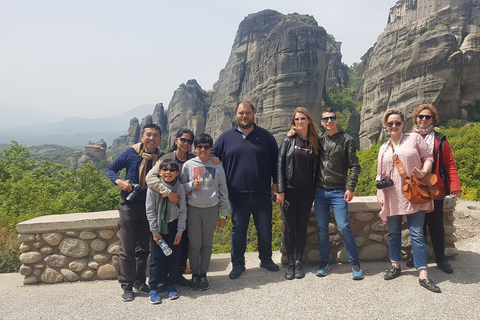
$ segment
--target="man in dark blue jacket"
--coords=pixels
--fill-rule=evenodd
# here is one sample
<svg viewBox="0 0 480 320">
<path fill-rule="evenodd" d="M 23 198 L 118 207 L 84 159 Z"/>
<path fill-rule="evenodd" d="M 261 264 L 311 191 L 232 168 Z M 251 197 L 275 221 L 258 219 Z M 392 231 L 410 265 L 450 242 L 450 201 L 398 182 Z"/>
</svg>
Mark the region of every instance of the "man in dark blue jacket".
<svg viewBox="0 0 480 320">
<path fill-rule="evenodd" d="M 106 173 L 110 180 L 121 188 L 121 197 L 119 203 L 119 268 L 118 279 L 123 290 L 121 298 L 124 302 L 134 300 L 133 290 L 142 294 L 149 294 L 150 289 L 146 283 L 146 264 L 149 253 L 150 231 L 146 213 L 145 201 L 146 197 L 146 187 L 145 178 L 146 174 L 163 154 L 158 148 L 161 141 L 161 128 L 155 124 L 147 124 L 143 129 L 140 142 L 128 148 L 106 169 Z M 121 179 L 116 173 L 125 168 L 126 172 L 125 180 Z"/>
<path fill-rule="evenodd" d="M 226 175 L 232 221 L 232 230 L 231 234 L 232 242 L 231 257 L 233 268 L 229 276 L 232 279 L 238 278 L 245 269 L 245 257 L 247 232 L 251 214 L 253 216 L 257 232 L 259 257 L 261 261 L 260 266 L 271 271 L 278 271 L 279 267 L 272 261 L 272 202 L 270 196 L 277 189 L 276 164 L 278 152 L 278 146 L 272 134 L 254 123 L 254 107 L 249 101 L 239 101 L 236 106 L 236 116 L 237 126 L 221 134 L 215 143 L 213 152 L 222 162 Z"/>
</svg>

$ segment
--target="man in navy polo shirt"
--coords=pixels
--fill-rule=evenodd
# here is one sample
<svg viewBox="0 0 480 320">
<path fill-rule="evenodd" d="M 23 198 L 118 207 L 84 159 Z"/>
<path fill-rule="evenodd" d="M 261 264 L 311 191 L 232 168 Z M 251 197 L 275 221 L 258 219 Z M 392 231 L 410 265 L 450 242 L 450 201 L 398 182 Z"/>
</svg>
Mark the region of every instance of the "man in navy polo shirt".
<svg viewBox="0 0 480 320">
<path fill-rule="evenodd" d="M 231 259 L 233 268 L 229 275 L 230 279 L 237 279 L 245 269 L 245 257 L 247 232 L 251 214 L 253 216 L 257 232 L 259 257 L 261 261 L 260 266 L 270 271 L 278 271 L 279 267 L 272 261 L 272 207 L 271 194 L 277 191 L 276 165 L 278 152 L 278 146 L 272 134 L 254 123 L 254 106 L 249 101 L 239 101 L 235 107 L 237 125 L 220 135 L 214 144 L 213 152 L 222 162 L 226 175 L 232 221 L 232 229 L 231 236 L 232 242 Z"/>
</svg>

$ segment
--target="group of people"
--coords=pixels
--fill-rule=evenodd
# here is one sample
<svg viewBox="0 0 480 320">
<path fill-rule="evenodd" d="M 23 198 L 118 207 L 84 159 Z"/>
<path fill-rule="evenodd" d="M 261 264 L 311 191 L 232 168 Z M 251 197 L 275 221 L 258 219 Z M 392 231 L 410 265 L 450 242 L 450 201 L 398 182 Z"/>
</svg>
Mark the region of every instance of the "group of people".
<svg viewBox="0 0 480 320">
<path fill-rule="evenodd" d="M 325 130 L 322 135 L 306 108 L 296 108 L 290 123 L 290 130 L 279 148 L 271 133 L 255 124 L 255 108 L 249 101 L 239 101 L 235 108 L 236 125 L 219 136 L 215 143 L 209 135 L 203 133 L 195 137 L 192 131 L 185 129 L 179 130 L 174 141 L 174 151 L 166 155 L 158 149 L 161 139 L 161 128 L 154 124 L 145 125 L 141 137 L 141 142 L 125 150 L 106 170 L 107 177 L 121 189 L 119 229 L 119 268 L 118 279 L 122 288 L 122 301 L 134 300 L 134 292 L 149 295 L 151 304 L 161 303 L 160 292 L 167 291 L 169 300 L 179 298 L 175 285 L 188 285 L 193 290 L 209 290 L 207 277 L 212 251 L 214 233 L 217 227 L 223 228 L 230 213 L 232 222 L 231 241 L 231 256 L 232 268 L 228 278 L 237 279 L 245 270 L 245 253 L 247 245 L 247 232 L 251 215 L 257 230 L 259 266 L 274 272 L 280 269 L 272 259 L 272 198 L 282 209 L 282 217 L 285 223 L 285 244 L 288 262 L 285 278 L 289 280 L 303 278 L 305 274 L 302 264 L 307 238 L 307 224 L 313 203 L 316 218 L 320 260 L 316 276 L 325 277 L 330 269 L 329 219 L 331 207 L 352 268 L 352 279 L 359 280 L 365 278 L 359 260 L 359 252 L 349 221 L 348 204 L 352 199 L 360 172 L 355 139 L 337 128 L 338 119 L 334 109 L 326 108 L 322 114 L 321 123 Z M 387 176 L 394 181 L 394 187 L 378 189 L 378 200 L 382 207 L 380 216 L 388 225 L 388 240 L 392 266 L 383 276 L 387 280 L 400 276 L 401 223 L 408 220 L 414 259 L 406 264 L 413 264 L 419 271 L 419 280 L 421 285 L 434 292 L 441 291 L 428 277 L 425 237 L 428 226 L 434 248 L 437 265 L 445 272 L 454 272 L 444 256 L 443 197 L 450 191 L 455 198 L 462 192 L 449 144 L 444 136 L 434 131 L 433 126 L 438 120 L 436 110 L 430 105 L 421 105 L 413 115 L 417 133 L 402 133 L 404 116 L 398 109 L 388 109 L 383 120 L 391 139 L 380 149 L 377 180 Z M 442 197 L 424 205 L 413 205 L 406 200 L 401 190 L 403 178 L 395 169 L 392 159 L 394 153 L 404 162 L 407 171 L 413 171 L 420 178 L 432 170 L 439 176 Z M 189 257 L 192 276 L 190 281 L 183 277 Z M 149 281 L 146 285 L 146 265 L 150 253 Z M 117 173 L 125 168 L 125 179 L 121 179 Z M 191 153 L 192 144 L 197 156 Z"/>
</svg>

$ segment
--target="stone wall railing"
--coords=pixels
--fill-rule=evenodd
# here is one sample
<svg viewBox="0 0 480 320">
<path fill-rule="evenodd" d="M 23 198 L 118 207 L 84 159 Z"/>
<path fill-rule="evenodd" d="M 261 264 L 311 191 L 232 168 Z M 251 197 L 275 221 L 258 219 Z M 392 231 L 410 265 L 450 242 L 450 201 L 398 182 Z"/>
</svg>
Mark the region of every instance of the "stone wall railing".
<svg viewBox="0 0 480 320">
<path fill-rule="evenodd" d="M 20 274 L 24 276 L 24 284 L 31 284 L 39 282 L 52 283 L 67 281 L 117 279 L 117 273 L 119 247 L 118 242 L 118 210 L 110 211 L 43 216 L 17 224 L 18 239 L 22 242 L 20 246 L 22 266 L 20 268 Z"/>
<path fill-rule="evenodd" d="M 18 239 L 22 242 L 20 246 L 22 266 L 19 273 L 24 276 L 24 284 L 31 284 L 40 282 L 47 283 L 55 283 L 67 281 L 103 280 L 117 278 L 118 257 L 119 248 L 118 241 L 118 210 L 111 211 L 43 216 L 17 224 Z M 372 260 L 388 260 L 387 227 L 377 216 L 380 209 L 375 197 L 354 197 L 349 206 L 351 226 L 359 248 L 361 261 Z M 453 210 L 455 206 L 455 200 L 445 199 L 444 218 L 446 237 L 446 257 L 456 256 L 458 252 L 454 245 L 456 241 Z M 319 259 L 316 220 L 312 209 L 308 227 L 308 235 L 305 259 L 307 263 L 318 263 Z M 332 213 L 329 227 L 332 261 L 349 262 L 341 238 L 337 231 L 335 221 Z M 403 259 L 407 258 L 411 251 L 408 229 L 403 231 L 402 238 L 402 249 Z M 282 263 L 287 264 L 284 244 L 282 246 Z M 429 244 L 428 249 L 429 257 L 434 253 Z M 282 232 L 284 227 L 282 222 Z"/>
<path fill-rule="evenodd" d="M 389 256 L 387 235 L 388 231 L 387 225 L 377 216 L 380 211 L 380 206 L 377 201 L 376 197 L 354 197 L 349 204 L 349 212 L 351 225 L 357 244 L 361 261 L 376 260 L 388 260 Z M 449 257 L 457 256 L 458 252 L 454 244 L 457 239 L 453 232 L 457 231 L 453 225 L 455 218 L 453 214 L 456 202 L 450 197 L 446 197 L 444 204 L 444 210 L 445 240 L 446 244 L 445 255 Z M 307 229 L 307 242 L 304 259 L 306 263 L 316 264 L 320 262 L 318 245 L 316 219 L 312 208 Z M 331 261 L 348 262 L 348 257 L 344 248 L 342 239 L 337 229 L 332 210 L 330 212 L 329 234 L 331 253 Z M 411 255 L 411 244 L 408 229 L 404 223 L 404 228 L 402 232 L 402 259 L 408 259 Z M 287 257 L 282 234 L 282 263 L 287 265 Z M 427 250 L 429 258 L 433 256 L 433 251 L 429 237 L 427 238 Z M 285 231 L 285 226 L 282 222 L 282 233 Z"/>
</svg>

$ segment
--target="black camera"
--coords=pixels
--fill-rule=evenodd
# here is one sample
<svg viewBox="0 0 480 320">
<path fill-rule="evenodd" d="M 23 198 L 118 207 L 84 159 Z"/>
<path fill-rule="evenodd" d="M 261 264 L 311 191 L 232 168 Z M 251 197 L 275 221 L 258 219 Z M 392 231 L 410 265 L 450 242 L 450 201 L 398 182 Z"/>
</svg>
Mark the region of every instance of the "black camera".
<svg viewBox="0 0 480 320">
<path fill-rule="evenodd" d="M 390 178 L 385 176 L 376 184 L 377 189 L 381 189 L 386 188 L 392 186 L 393 186 L 394 182 Z"/>
<path fill-rule="evenodd" d="M 133 202 L 137 202 L 140 200 L 141 200 L 142 195 L 145 194 L 147 189 L 138 184 L 130 183 L 130 187 L 131 186 L 133 190 L 126 198 L 127 201 Z"/>
</svg>

